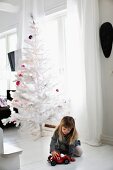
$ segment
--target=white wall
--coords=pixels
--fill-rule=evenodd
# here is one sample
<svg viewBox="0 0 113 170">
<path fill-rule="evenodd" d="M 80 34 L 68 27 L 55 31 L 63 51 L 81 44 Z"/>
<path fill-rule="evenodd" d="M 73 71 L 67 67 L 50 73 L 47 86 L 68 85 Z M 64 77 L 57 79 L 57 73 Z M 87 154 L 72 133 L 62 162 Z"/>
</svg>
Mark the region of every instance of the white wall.
<svg viewBox="0 0 113 170">
<path fill-rule="evenodd" d="M 15 27 L 18 27 L 18 25 L 20 21 L 20 16 L 21 8 L 22 8 L 21 6 L 22 0 L 1 0 L 0 2 L 5 2 L 13 4 L 11 5 L 15 5 L 19 6 L 19 12 L 17 13 L 11 13 L 0 11 L 0 32 L 2 32 L 6 31 Z M 44 0 L 44 3 L 45 7 L 44 7 L 46 15 L 49 14 L 53 13 L 54 12 L 58 12 L 56 11 L 62 10 L 66 8 L 67 1 L 65 0 Z"/>
<path fill-rule="evenodd" d="M 18 27 L 18 23 L 20 22 L 20 18 L 18 17 L 20 17 L 21 5 L 21 1 L 23 0 L 1 0 L 0 2 L 5 2 L 13 4 L 11 5 L 16 5 L 20 7 L 20 9 L 19 7 L 20 11 L 17 13 L 11 13 L 0 11 L 0 32 L 2 32 L 6 31 L 15 27 Z M 65 9 L 66 7 L 67 1 L 65 0 L 44 0 L 45 9 L 45 13 L 48 14 L 59 11 L 60 10 Z"/>
<path fill-rule="evenodd" d="M 20 11 L 19 11 L 16 13 L 7 12 L 0 10 L 0 33 L 3 32 L 7 31 L 8 30 L 18 26 L 19 22 L 19 20 L 20 14 L 19 16 Z M 22 10 L 20 9 L 21 5 L 20 7 L 21 1 L 22 0 L 12 0 L 14 1 L 10 0 L 1 0 L 0 3 L 2 3 L 2 2 L 5 3 L 10 3 L 11 4 L 19 7 L 19 10 Z M 1 8 L 1 4 L 0 5 Z"/>
<path fill-rule="evenodd" d="M 48 14 L 59 11 L 60 10 L 61 10 L 65 9 L 67 4 L 67 0 L 44 0 L 45 9 L 45 13 Z"/>
<path fill-rule="evenodd" d="M 4 32 L 15 27 L 17 27 L 18 21 L 18 15 L 10 13 L 2 12 L 0 10 L 0 33 L 3 32 Z"/>
<path fill-rule="evenodd" d="M 103 123 L 103 135 L 102 137 L 103 141 L 113 144 L 113 49 L 109 58 L 105 58 L 103 54 L 102 49 L 100 49 L 101 54 L 101 58 L 102 76 L 102 80 L 103 98 L 103 108 L 104 112 Z M 100 12 L 100 25 L 105 22 L 110 22 L 113 26 L 113 0 L 99 0 Z"/>
</svg>

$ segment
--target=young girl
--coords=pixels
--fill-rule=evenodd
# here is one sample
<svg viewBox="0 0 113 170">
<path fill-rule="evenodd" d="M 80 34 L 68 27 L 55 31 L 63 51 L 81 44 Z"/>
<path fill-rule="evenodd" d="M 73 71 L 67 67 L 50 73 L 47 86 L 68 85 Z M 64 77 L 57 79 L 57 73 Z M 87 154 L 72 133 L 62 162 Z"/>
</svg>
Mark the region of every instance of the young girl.
<svg viewBox="0 0 113 170">
<path fill-rule="evenodd" d="M 53 157 L 57 157 L 59 153 L 65 154 L 71 156 L 71 157 L 76 156 L 80 157 L 82 154 L 82 150 L 80 146 L 80 141 L 78 139 L 78 134 L 75 126 L 75 122 L 73 118 L 74 117 L 68 116 L 64 116 L 66 117 L 63 117 L 59 125 L 55 131 L 51 139 L 50 148 L 50 153 L 51 153 Z"/>
</svg>

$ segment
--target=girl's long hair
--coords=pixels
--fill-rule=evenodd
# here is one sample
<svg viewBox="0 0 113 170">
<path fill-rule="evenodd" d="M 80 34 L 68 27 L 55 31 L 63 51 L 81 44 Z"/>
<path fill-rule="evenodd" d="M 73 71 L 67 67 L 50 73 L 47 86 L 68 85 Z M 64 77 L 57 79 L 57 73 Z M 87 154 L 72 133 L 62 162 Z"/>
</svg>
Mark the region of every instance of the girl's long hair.
<svg viewBox="0 0 113 170">
<path fill-rule="evenodd" d="M 62 127 L 69 128 L 72 130 L 70 131 L 69 134 L 66 135 L 67 142 L 68 144 L 72 144 L 74 141 L 78 139 L 78 133 L 75 126 L 75 121 L 73 117 L 69 116 L 64 116 L 66 117 L 63 117 L 61 121 L 56 130 L 57 134 L 58 132 L 59 140 L 62 141 L 63 140 L 64 134 L 62 132 Z"/>
</svg>

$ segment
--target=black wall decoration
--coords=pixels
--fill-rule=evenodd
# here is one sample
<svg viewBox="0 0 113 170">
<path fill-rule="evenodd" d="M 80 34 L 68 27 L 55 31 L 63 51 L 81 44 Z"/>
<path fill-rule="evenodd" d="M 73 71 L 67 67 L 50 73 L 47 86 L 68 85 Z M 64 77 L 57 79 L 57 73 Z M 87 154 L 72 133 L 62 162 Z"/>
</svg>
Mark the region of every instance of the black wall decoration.
<svg viewBox="0 0 113 170">
<path fill-rule="evenodd" d="M 99 35 L 100 33 L 100 40 L 103 52 L 106 58 L 109 58 L 110 55 L 112 50 L 113 34 L 113 28 L 111 23 L 107 22 L 106 22 L 102 24 L 100 28 Z"/>
</svg>

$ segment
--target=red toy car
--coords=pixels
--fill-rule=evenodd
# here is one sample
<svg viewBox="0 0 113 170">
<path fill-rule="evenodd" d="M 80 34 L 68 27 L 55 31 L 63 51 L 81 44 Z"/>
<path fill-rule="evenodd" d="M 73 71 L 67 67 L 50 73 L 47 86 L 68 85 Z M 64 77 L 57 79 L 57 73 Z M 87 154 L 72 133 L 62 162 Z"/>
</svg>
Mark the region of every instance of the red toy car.
<svg viewBox="0 0 113 170">
<path fill-rule="evenodd" d="M 48 162 L 51 163 L 52 166 L 56 166 L 54 165 L 59 164 L 65 163 L 63 164 L 68 164 L 72 161 L 75 161 L 75 159 L 68 156 L 67 155 L 59 154 L 60 155 L 56 157 L 52 157 L 52 156 L 51 154 L 48 158 Z"/>
</svg>

